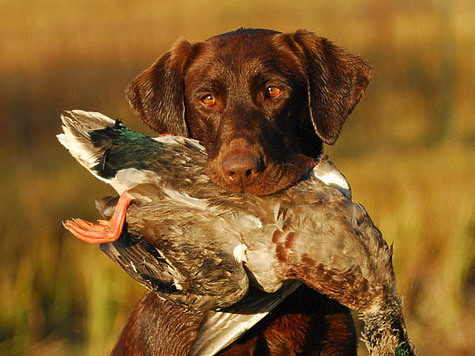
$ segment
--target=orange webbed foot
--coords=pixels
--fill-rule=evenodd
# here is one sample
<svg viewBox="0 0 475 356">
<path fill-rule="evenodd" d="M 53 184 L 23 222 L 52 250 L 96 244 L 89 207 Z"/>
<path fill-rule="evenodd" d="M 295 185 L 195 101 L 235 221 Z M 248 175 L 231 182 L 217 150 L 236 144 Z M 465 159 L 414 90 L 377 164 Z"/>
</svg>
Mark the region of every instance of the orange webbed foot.
<svg viewBox="0 0 475 356">
<path fill-rule="evenodd" d="M 65 228 L 78 238 L 89 243 L 97 244 L 116 241 L 119 237 L 122 231 L 126 216 L 126 212 L 129 204 L 134 199 L 126 190 L 121 194 L 112 217 L 110 220 L 99 220 L 97 225 L 82 219 L 78 219 L 66 220 L 63 224 Z"/>
</svg>

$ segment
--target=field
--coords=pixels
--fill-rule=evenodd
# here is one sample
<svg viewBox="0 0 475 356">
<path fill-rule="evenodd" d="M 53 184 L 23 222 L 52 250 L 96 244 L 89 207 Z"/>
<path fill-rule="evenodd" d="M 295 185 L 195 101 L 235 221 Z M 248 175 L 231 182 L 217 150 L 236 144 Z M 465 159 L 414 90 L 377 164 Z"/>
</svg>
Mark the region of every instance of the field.
<svg viewBox="0 0 475 356">
<path fill-rule="evenodd" d="M 393 243 L 399 294 L 403 297 L 409 332 L 421 355 L 472 355 L 475 350 L 475 271 L 473 242 L 475 235 L 475 57 L 475 4 L 470 1 L 421 0 L 338 2 L 303 0 L 292 5 L 282 0 L 203 2 L 193 0 L 129 1 L 56 0 L 28 1 L 1 0 L 0 12 L 7 15 L 0 23 L 0 186 L 0 252 L 0 355 L 107 355 L 134 305 L 145 291 L 94 247 L 77 241 L 61 227 L 61 221 L 69 217 L 97 218 L 93 199 L 113 193 L 111 189 L 91 176 L 71 159 L 54 137 L 60 131 L 59 114 L 62 110 L 77 108 L 100 111 L 123 120 L 130 127 L 150 134 L 128 108 L 123 92 L 128 82 L 180 37 L 195 41 L 242 26 L 271 28 L 284 31 L 306 28 L 367 59 L 374 68 L 375 76 L 361 103 L 350 117 L 336 146 L 325 148 L 331 158 L 350 180 L 355 200 L 363 203 L 387 240 Z"/>
</svg>

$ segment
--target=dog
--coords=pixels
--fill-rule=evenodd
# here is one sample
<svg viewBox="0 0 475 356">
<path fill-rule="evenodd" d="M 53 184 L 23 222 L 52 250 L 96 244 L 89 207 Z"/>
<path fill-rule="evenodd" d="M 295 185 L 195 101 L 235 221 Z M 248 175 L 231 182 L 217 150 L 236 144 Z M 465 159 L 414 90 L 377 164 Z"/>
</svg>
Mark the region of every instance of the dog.
<svg viewBox="0 0 475 356">
<path fill-rule="evenodd" d="M 326 39 L 304 30 L 288 33 L 262 29 L 238 29 L 194 44 L 180 39 L 150 67 L 137 76 L 125 91 L 131 106 L 143 121 L 156 132 L 193 137 L 203 144 L 208 154 L 206 173 L 214 183 L 228 190 L 260 195 L 271 194 L 292 186 L 313 167 L 322 154 L 323 144 L 335 144 L 346 119 L 360 100 L 371 78 L 371 68 L 364 60 L 341 49 Z M 300 287 L 265 318 L 238 340 L 220 352 L 220 355 L 356 355 L 356 334 L 350 310 L 306 287 Z M 186 355 L 205 313 L 178 306 L 162 300 L 152 293 L 148 293 L 135 308 L 113 351 L 112 355 Z"/>
</svg>

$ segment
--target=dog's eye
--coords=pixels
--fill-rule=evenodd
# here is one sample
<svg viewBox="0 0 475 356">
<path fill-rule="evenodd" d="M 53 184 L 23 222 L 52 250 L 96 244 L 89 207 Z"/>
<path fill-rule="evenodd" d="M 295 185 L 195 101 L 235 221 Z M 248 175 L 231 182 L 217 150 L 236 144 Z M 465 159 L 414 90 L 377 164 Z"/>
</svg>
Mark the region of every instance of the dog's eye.
<svg viewBox="0 0 475 356">
<path fill-rule="evenodd" d="M 267 96 L 271 98 L 275 98 L 279 96 L 282 92 L 283 91 L 279 88 L 275 86 L 268 86 L 266 89 Z"/>
<path fill-rule="evenodd" d="M 214 96 L 210 94 L 206 94 L 201 98 L 201 102 L 206 106 L 209 107 L 213 107 L 215 104 L 216 106 L 216 100 Z"/>
</svg>

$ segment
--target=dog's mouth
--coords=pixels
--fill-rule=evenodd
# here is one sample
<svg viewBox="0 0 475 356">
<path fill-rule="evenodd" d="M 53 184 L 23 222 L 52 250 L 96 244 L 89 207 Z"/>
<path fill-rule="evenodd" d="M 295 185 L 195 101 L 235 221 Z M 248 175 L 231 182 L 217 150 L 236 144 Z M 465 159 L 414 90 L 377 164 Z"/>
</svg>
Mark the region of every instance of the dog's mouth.
<svg viewBox="0 0 475 356">
<path fill-rule="evenodd" d="M 305 174 L 315 167 L 316 163 L 313 158 L 299 154 L 288 162 L 284 162 L 280 164 L 270 164 L 262 167 L 262 170 L 256 172 L 250 171 L 241 178 L 234 175 L 224 174 L 215 168 L 217 163 L 209 160 L 206 169 L 206 173 L 214 183 L 228 191 L 248 193 L 255 195 L 267 195 L 275 193 L 288 188 L 299 182 Z"/>
</svg>

